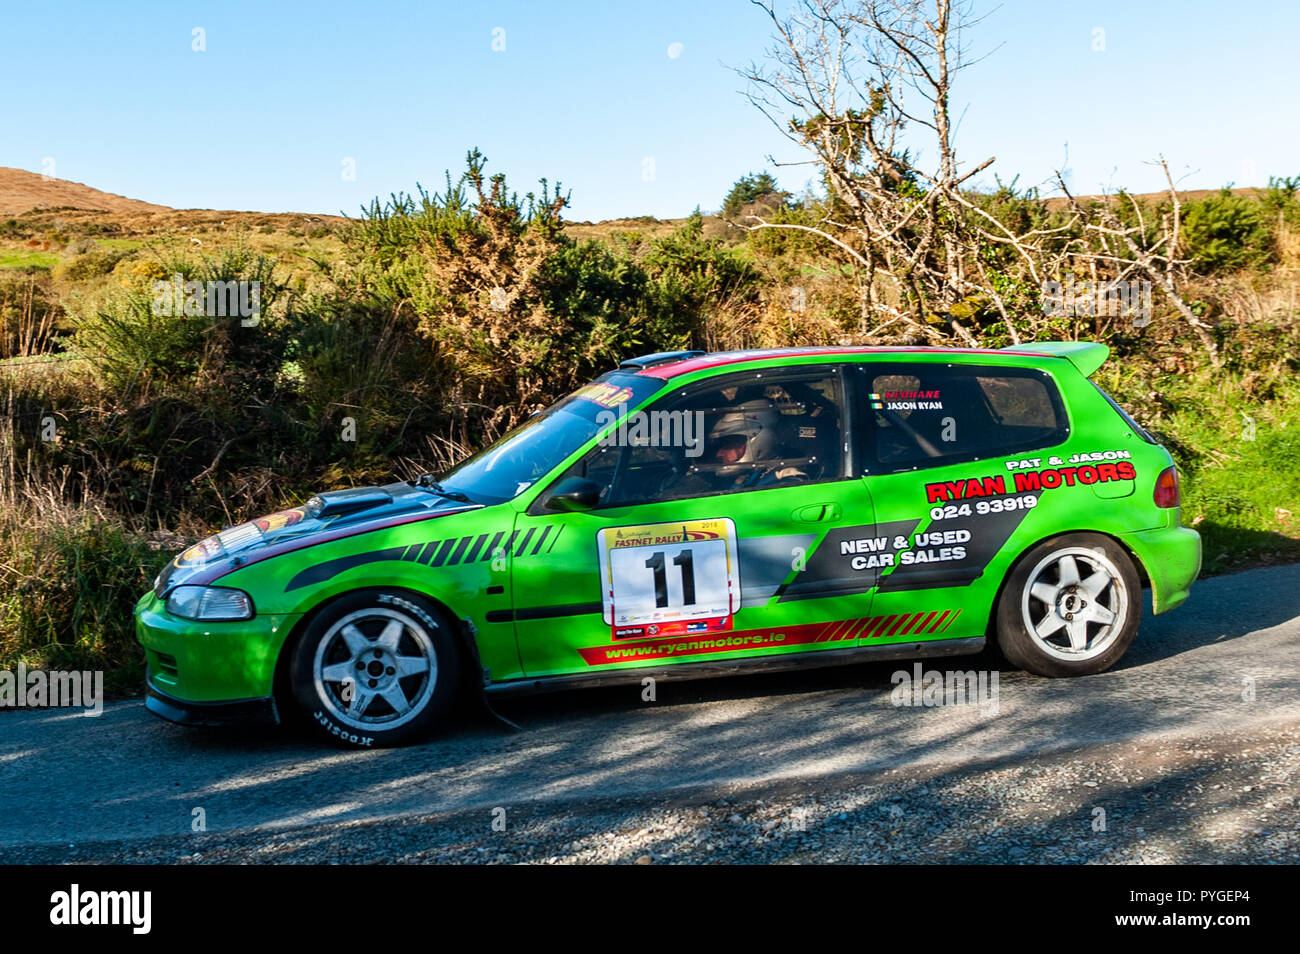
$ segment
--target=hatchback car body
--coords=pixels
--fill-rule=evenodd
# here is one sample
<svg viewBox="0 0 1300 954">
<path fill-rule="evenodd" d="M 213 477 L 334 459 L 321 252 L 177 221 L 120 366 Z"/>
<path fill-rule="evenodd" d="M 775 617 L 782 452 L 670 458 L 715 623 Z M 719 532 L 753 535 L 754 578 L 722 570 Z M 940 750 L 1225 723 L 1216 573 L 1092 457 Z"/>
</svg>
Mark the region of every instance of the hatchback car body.
<svg viewBox="0 0 1300 954">
<path fill-rule="evenodd" d="M 1045 676 L 1090 674 L 1114 665 L 1136 635 L 1147 584 L 1156 614 L 1180 606 L 1200 568 L 1200 537 L 1181 524 L 1176 470 L 1169 454 L 1088 379 L 1109 353 L 1100 343 L 1048 342 L 997 351 L 901 348 L 816 348 L 722 353 L 680 352 L 638 357 L 570 395 L 439 478 L 324 493 L 295 508 L 225 530 L 176 556 L 136 606 L 138 636 L 148 655 L 148 708 L 176 722 L 205 724 L 252 718 L 276 720 L 292 705 L 335 741 L 358 746 L 397 744 L 421 737 L 446 714 L 459 685 L 496 693 L 856 662 L 973 653 L 993 637 L 1013 664 Z"/>
</svg>

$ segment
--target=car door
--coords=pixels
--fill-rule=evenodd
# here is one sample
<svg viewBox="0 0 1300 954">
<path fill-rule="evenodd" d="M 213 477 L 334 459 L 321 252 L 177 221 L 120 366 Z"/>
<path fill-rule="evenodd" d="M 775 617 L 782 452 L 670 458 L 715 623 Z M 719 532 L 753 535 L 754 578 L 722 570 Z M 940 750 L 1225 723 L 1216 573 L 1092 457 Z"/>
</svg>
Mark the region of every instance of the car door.
<svg viewBox="0 0 1300 954">
<path fill-rule="evenodd" d="M 1020 491 L 1014 473 L 1047 460 L 1069 436 L 1068 420 L 1056 384 L 1040 369 L 944 362 L 880 361 L 860 366 L 860 458 L 878 522 L 877 535 L 882 540 L 880 576 L 872 608 L 874 620 L 860 638 L 864 644 L 983 636 L 1004 573 L 1025 542 L 1042 536 L 1046 514 L 1037 514 L 1041 490 Z"/>
<path fill-rule="evenodd" d="M 516 539 L 535 541 L 512 564 L 515 626 L 523 668 L 534 676 L 856 646 L 855 626 L 870 614 L 870 580 L 841 560 L 825 560 L 822 550 L 869 535 L 874 523 L 869 499 L 851 461 L 844 373 L 838 365 L 822 364 L 803 368 L 734 372 L 664 391 L 645 411 L 625 417 L 518 516 Z M 592 508 L 570 513 L 547 507 L 548 494 L 569 480 L 591 480 L 599 489 L 599 502 Z"/>
</svg>

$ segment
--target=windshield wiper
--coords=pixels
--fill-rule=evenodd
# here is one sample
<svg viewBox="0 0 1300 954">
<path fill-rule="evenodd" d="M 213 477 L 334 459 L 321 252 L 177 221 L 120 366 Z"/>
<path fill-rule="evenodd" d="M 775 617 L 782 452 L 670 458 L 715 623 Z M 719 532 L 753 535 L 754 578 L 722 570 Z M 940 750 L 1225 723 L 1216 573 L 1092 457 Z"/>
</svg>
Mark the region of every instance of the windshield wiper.
<svg viewBox="0 0 1300 954">
<path fill-rule="evenodd" d="M 460 502 L 472 502 L 470 498 L 462 492 L 445 488 L 431 475 L 422 475 L 410 483 L 414 486 L 421 489 L 429 490 L 448 499 Z"/>
</svg>

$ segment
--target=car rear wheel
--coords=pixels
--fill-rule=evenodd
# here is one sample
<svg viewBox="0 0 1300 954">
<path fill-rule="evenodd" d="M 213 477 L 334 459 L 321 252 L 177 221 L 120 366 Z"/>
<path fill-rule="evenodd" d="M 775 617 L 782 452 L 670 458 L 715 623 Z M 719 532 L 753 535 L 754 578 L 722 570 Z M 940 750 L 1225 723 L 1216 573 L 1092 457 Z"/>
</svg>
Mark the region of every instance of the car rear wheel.
<svg viewBox="0 0 1300 954">
<path fill-rule="evenodd" d="M 1067 534 L 1039 543 L 1014 566 L 1000 597 L 996 619 L 998 644 L 1010 662 L 1028 672 L 1051 677 L 1085 675 L 1105 671 L 1121 658 L 1136 635 L 1142 612 L 1141 583 L 1134 565 L 1123 548 L 1109 538 L 1091 534 Z"/>
<path fill-rule="evenodd" d="M 451 707 L 458 683 L 459 657 L 455 636 L 437 609 L 412 594 L 384 591 L 366 591 L 343 597 L 315 616 L 295 648 L 291 663 L 291 684 L 296 703 L 316 729 L 340 744 L 353 747 L 397 746 L 427 736 Z"/>
</svg>

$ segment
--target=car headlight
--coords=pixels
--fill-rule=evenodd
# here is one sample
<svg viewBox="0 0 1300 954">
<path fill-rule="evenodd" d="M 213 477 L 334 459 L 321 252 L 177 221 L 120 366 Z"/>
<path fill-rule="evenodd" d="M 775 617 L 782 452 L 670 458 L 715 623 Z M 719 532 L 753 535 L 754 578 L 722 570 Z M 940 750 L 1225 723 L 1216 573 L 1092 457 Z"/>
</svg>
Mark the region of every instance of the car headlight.
<svg viewBox="0 0 1300 954">
<path fill-rule="evenodd" d="M 238 589 L 192 585 L 182 585 L 177 587 L 167 596 L 166 609 L 172 615 L 188 619 L 208 621 L 229 621 L 251 619 L 254 615 L 252 599 L 248 594 Z"/>
</svg>

